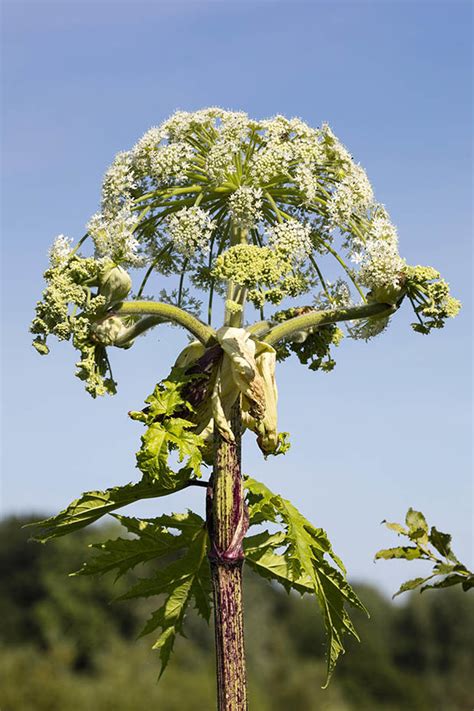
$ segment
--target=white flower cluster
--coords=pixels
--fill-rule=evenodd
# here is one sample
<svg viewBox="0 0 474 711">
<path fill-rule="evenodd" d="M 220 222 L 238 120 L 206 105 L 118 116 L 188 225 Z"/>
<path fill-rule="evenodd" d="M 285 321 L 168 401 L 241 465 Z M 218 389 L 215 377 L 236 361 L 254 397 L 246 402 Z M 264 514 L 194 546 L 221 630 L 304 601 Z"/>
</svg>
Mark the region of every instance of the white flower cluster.
<svg viewBox="0 0 474 711">
<path fill-rule="evenodd" d="M 253 180 L 258 184 L 265 185 L 269 183 L 278 176 L 285 176 L 289 177 L 290 164 L 293 157 L 293 152 L 290 143 L 268 142 L 265 146 L 253 154 L 250 165 L 250 173 Z"/>
<path fill-rule="evenodd" d="M 396 228 L 391 221 L 389 216 L 384 207 L 380 205 L 378 208 L 371 221 L 369 237 L 375 241 L 382 240 L 396 244 L 398 243 L 398 236 Z"/>
<path fill-rule="evenodd" d="M 342 279 L 338 279 L 333 283 L 327 283 L 327 287 L 332 296 L 332 305 L 337 308 L 348 307 L 353 305 L 350 288 L 346 281 Z"/>
<path fill-rule="evenodd" d="M 253 229 L 263 217 L 262 208 L 262 190 L 259 188 L 254 188 L 250 186 L 241 186 L 231 194 L 228 202 L 230 211 L 234 222 L 238 227 L 249 229 Z"/>
<path fill-rule="evenodd" d="M 333 228 L 347 225 L 350 219 L 353 214 L 362 214 L 372 205 L 374 198 L 372 188 L 365 172 L 359 165 L 351 164 L 347 173 L 332 194 L 328 204 L 328 211 L 330 223 Z"/>
<path fill-rule="evenodd" d="M 175 213 L 171 214 L 167 220 L 168 230 L 169 235 L 175 246 L 180 253 L 187 257 L 192 257 L 197 250 L 204 252 L 209 251 L 209 242 L 215 225 L 207 212 L 198 207 L 185 207 Z"/>
<path fill-rule="evenodd" d="M 139 175 L 145 175 L 149 169 L 151 159 L 158 146 L 166 137 L 166 133 L 161 126 L 154 126 L 145 133 L 139 140 L 132 149 L 131 154 L 133 157 L 133 163 L 136 170 Z"/>
<path fill-rule="evenodd" d="M 102 213 L 92 218 L 89 227 L 98 254 L 135 265 L 143 261 L 143 254 L 150 256 L 165 237 L 151 230 L 153 218 L 157 218 L 157 229 L 166 228 L 178 251 L 188 256 L 208 251 L 212 234 L 222 234 L 221 225 L 230 218 L 238 227 L 268 232 L 268 245 L 288 254 L 295 265 L 301 265 L 313 249 L 325 255 L 341 236 L 333 229 L 338 227 L 343 235 L 342 248 L 348 250 L 351 260 L 361 265 L 360 277 L 368 288 L 381 281 L 383 269 L 389 269 L 387 280 L 393 284 L 399 271 L 400 260 L 396 247 L 396 233 L 385 212 L 374 205 L 372 189 L 365 173 L 327 126 L 312 128 L 300 119 L 277 116 L 267 120 L 253 121 L 244 113 L 211 108 L 193 112 L 179 111 L 160 125 L 149 130 L 128 153 L 119 153 L 103 179 Z M 150 200 L 140 203 L 149 209 L 149 229 L 142 231 L 137 221 L 141 213 L 132 197 L 136 192 L 141 195 L 150 194 Z M 200 194 L 200 207 L 188 207 L 191 200 L 183 186 L 190 186 L 190 192 Z M 285 220 L 276 225 L 268 224 L 269 214 Z M 167 218 L 160 220 L 161 210 L 166 210 Z M 358 227 L 352 219 L 355 215 L 358 219 Z"/>
<path fill-rule="evenodd" d="M 248 137 L 250 131 L 259 124 L 249 119 L 248 115 L 244 112 L 221 111 L 219 117 L 218 133 L 221 140 L 230 143 L 234 143 L 240 146 L 244 140 Z"/>
<path fill-rule="evenodd" d="M 132 155 L 128 152 L 122 152 L 117 154 L 114 161 L 105 174 L 102 189 L 102 210 L 103 214 L 113 215 L 131 200 L 131 190 L 137 185 L 133 174 Z"/>
<path fill-rule="evenodd" d="M 314 171 L 309 163 L 302 163 L 296 167 L 294 176 L 295 182 L 303 196 L 305 205 L 312 203 L 317 196 L 319 187 L 318 178 L 314 173 Z"/>
<path fill-rule="evenodd" d="M 195 112 L 179 111 L 175 112 L 172 116 L 163 123 L 160 128 L 162 136 L 173 142 L 178 141 L 183 141 L 197 128 L 204 127 L 219 115 L 219 110 L 216 106 L 211 108 L 199 110 Z"/>
<path fill-rule="evenodd" d="M 132 152 L 132 159 L 138 175 L 152 179 L 159 185 L 174 183 L 179 184 L 185 181 L 193 153 L 192 146 L 184 142 L 175 142 L 161 145 L 157 142 L 164 138 L 163 132 L 157 129 L 151 129 L 136 145 Z"/>
<path fill-rule="evenodd" d="M 133 150 L 134 162 L 142 175 L 148 174 L 160 183 L 171 181 L 178 184 L 184 181 L 194 154 L 196 142 L 204 142 L 208 149 L 206 156 L 206 173 L 215 183 L 223 180 L 228 172 L 233 172 L 235 154 L 239 152 L 242 142 L 248 134 L 252 123 L 245 113 L 225 111 L 216 107 L 193 112 L 178 111 L 159 127 L 154 127 L 143 136 Z M 192 135 L 193 141 L 188 141 Z M 196 133 L 200 134 L 198 139 Z"/>
<path fill-rule="evenodd" d="M 324 123 L 322 127 L 321 132 L 327 160 L 333 164 L 335 169 L 338 167 L 348 167 L 352 162 L 352 157 L 350 153 L 334 134 L 328 124 Z"/>
<path fill-rule="evenodd" d="M 274 143 L 287 141 L 291 138 L 297 141 L 308 141 L 312 142 L 318 140 L 318 131 L 314 129 L 300 119 L 296 118 L 288 119 L 280 114 L 270 119 L 264 120 L 258 123 L 259 127 L 265 131 L 264 140 L 269 143 Z"/>
<path fill-rule="evenodd" d="M 359 280 L 361 284 L 372 290 L 389 287 L 399 288 L 400 281 L 400 277 L 405 265 L 405 261 L 399 256 L 397 245 L 386 241 L 370 239 L 366 243 L 365 248 L 366 252 L 362 259 L 359 274 Z"/>
<path fill-rule="evenodd" d="M 206 157 L 206 172 L 214 184 L 221 182 L 227 179 L 229 175 L 235 171 L 235 158 L 239 151 L 238 145 L 233 142 L 220 140 L 215 142 L 210 148 Z"/>
<path fill-rule="evenodd" d="M 87 229 L 94 242 L 97 258 L 107 258 L 118 264 L 123 264 L 138 267 L 143 265 L 143 256 L 139 254 L 139 243 L 134 234 L 136 223 L 135 219 L 130 213 L 127 207 L 124 207 L 113 216 L 105 216 L 101 213 L 94 214 L 88 224 Z"/>
<path fill-rule="evenodd" d="M 311 226 L 303 224 L 297 220 L 291 219 L 273 226 L 269 231 L 268 242 L 269 246 L 284 253 L 297 263 L 303 262 L 310 253 L 312 249 L 311 234 Z"/>
<path fill-rule="evenodd" d="M 303 204 L 308 204 L 315 198 L 319 187 L 318 180 L 319 175 L 317 166 L 321 167 L 324 161 L 324 154 L 321 133 L 297 118 L 287 119 L 282 116 L 277 116 L 272 119 L 260 122 L 259 128 L 264 131 L 261 137 L 262 146 L 252 157 L 250 171 L 254 180 L 262 184 L 267 184 L 279 176 L 283 176 L 294 182 L 301 192 Z"/>
<path fill-rule="evenodd" d="M 363 252 L 357 251 L 361 247 L 359 242 L 353 255 L 353 261 L 360 261 L 359 282 L 371 290 L 381 289 L 389 287 L 398 288 L 400 284 L 400 276 L 405 266 L 405 261 L 399 256 L 397 231 L 384 208 L 380 207 L 372 220 L 371 226 Z"/>
<path fill-rule="evenodd" d="M 171 183 L 180 184 L 186 181 L 191 159 L 192 159 L 193 149 L 189 144 L 182 142 L 178 142 L 160 146 L 149 155 L 149 176 L 159 184 L 166 184 Z"/>
<path fill-rule="evenodd" d="M 49 259 L 52 267 L 57 267 L 65 263 L 71 254 L 71 247 L 73 240 L 62 234 L 57 236 L 49 250 Z"/>
<path fill-rule="evenodd" d="M 203 129 L 209 137 L 218 135 L 224 139 L 240 142 L 252 124 L 247 114 L 243 112 L 235 112 L 222 109 L 218 107 L 211 107 L 193 112 L 178 111 L 162 124 L 159 129 L 164 137 L 171 141 L 184 141 L 197 130 Z"/>
</svg>

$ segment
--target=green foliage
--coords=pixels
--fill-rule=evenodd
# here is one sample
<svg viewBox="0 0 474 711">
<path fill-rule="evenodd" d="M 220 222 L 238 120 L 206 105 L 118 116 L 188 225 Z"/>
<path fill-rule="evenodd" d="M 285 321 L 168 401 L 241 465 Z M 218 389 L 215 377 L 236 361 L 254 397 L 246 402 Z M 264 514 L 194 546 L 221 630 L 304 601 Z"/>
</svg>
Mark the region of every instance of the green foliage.
<svg viewBox="0 0 474 711">
<path fill-rule="evenodd" d="M 22 520 L 12 519 L 0 522 L 0 620 L 0 706 L 3 711 L 110 711 L 134 711 L 144 705 L 170 711 L 213 708 L 215 691 L 212 631 L 194 609 L 189 607 L 184 627 L 187 639 L 177 638 L 172 660 L 158 685 L 156 663 L 145 639 L 135 641 L 135 637 L 157 605 L 154 597 L 109 604 L 111 597 L 123 594 L 142 575 L 157 572 L 152 561 L 127 572 L 114 583 L 114 575 L 66 577 L 63 570 L 81 566 L 86 543 L 126 535 L 115 527 L 98 527 L 56 540 L 54 545 L 42 546 L 27 541 L 28 531 L 21 528 Z M 261 711 L 378 711 L 434 711 L 464 711 L 470 707 L 474 692 L 472 670 L 474 663 L 472 640 L 474 608 L 468 597 L 455 587 L 443 591 L 442 595 L 408 595 L 397 607 L 372 588 L 357 586 L 357 592 L 371 610 L 370 621 L 361 610 L 352 612 L 362 643 L 349 636 L 346 651 L 328 690 L 319 690 L 324 672 L 324 629 L 321 619 L 314 615 L 314 601 L 310 596 L 286 595 L 280 587 L 266 581 L 246 566 L 245 579 L 246 647 L 249 681 L 249 708 Z"/>
<path fill-rule="evenodd" d="M 344 652 L 343 637 L 346 633 L 359 639 L 346 610 L 346 605 L 365 611 L 364 607 L 345 577 L 345 568 L 333 550 L 325 532 L 320 528 L 315 527 L 287 500 L 272 492 L 264 485 L 248 477 L 245 483 L 248 494 L 250 525 L 262 524 L 268 522 L 281 524 L 283 530 L 275 535 L 265 531 L 249 538 L 244 542 L 247 561 L 261 576 L 281 582 L 288 591 L 294 589 L 301 593 L 310 593 L 316 597 L 324 619 L 328 641 L 326 686 L 340 654 Z"/>
<path fill-rule="evenodd" d="M 303 331 L 294 334 L 292 338 L 279 343 L 276 348 L 278 361 L 285 361 L 293 352 L 302 364 L 307 365 L 311 371 L 321 370 L 327 372 L 332 371 L 336 363 L 331 354 L 330 348 L 334 345 L 338 347 L 343 337 L 343 332 L 336 324 L 332 323 Z M 299 307 L 277 312 L 272 318 L 279 323 L 284 322 L 291 318 L 313 311 L 313 307 Z"/>
<path fill-rule="evenodd" d="M 83 565 L 78 574 L 85 575 L 115 571 L 117 579 L 137 566 L 150 561 L 160 562 L 168 560 L 152 577 L 141 580 L 119 598 L 123 599 L 165 595 L 163 604 L 156 609 L 143 630 L 143 635 L 160 628 L 160 634 L 154 646 L 160 649 L 162 672 L 168 663 L 176 635 L 182 632 L 184 617 L 191 602 L 208 622 L 211 608 L 210 595 L 211 588 L 207 551 L 208 537 L 204 522 L 196 513 L 188 513 L 143 520 L 114 515 L 134 538 L 120 538 L 92 546 L 98 551 L 92 559 Z M 147 399 L 144 411 L 130 413 L 132 418 L 145 424 L 147 428 L 142 438 L 142 445 L 137 455 L 137 465 L 143 475 L 140 482 L 110 489 L 102 492 L 87 492 L 58 515 L 34 524 L 37 529 L 36 539 L 42 541 L 59 537 L 95 522 L 101 517 L 123 506 L 143 499 L 163 496 L 183 488 L 201 475 L 202 439 L 190 431 L 194 424 L 180 415 L 192 412 L 192 408 L 182 394 L 182 389 L 194 378 L 184 376 L 182 369 L 174 368 L 168 379 L 157 385 L 153 393 Z M 171 452 L 176 452 L 180 461 L 184 461 L 184 466 L 174 473 L 168 462 Z M 171 533 L 175 528 L 179 535 Z"/>
<path fill-rule="evenodd" d="M 103 491 L 96 491 L 86 492 L 58 514 L 49 518 L 29 524 L 32 527 L 36 529 L 34 537 L 36 541 L 45 542 L 50 539 L 63 536 L 94 523 L 103 516 L 129 504 L 145 499 L 163 496 L 183 488 L 187 485 L 189 480 L 188 476 L 182 476 L 173 482 L 174 486 L 168 486 L 156 481 L 143 480 L 137 483 L 110 488 Z"/>
<path fill-rule="evenodd" d="M 192 416 L 193 409 L 183 394 L 183 388 L 197 376 L 186 376 L 183 369 L 174 368 L 167 379 L 156 385 L 154 391 L 146 400 L 147 405 L 142 411 L 129 413 L 130 417 L 145 424 L 147 428 L 141 440 L 142 444 L 137 456 L 137 466 L 147 479 L 159 481 L 163 485 L 173 489 L 173 482 L 184 475 L 201 477 L 203 439 L 191 431 L 196 424 L 184 416 Z M 185 461 L 185 465 L 175 475 L 171 470 L 168 463 L 170 452 L 178 452 L 179 462 Z"/>
<path fill-rule="evenodd" d="M 153 576 L 141 579 L 117 599 L 123 600 L 140 597 L 164 596 L 162 603 L 153 613 L 142 631 L 142 636 L 158 629 L 162 631 L 152 648 L 160 650 L 161 674 L 168 663 L 177 633 L 182 633 L 184 620 L 188 608 L 192 602 L 199 614 L 208 622 L 211 610 L 211 588 L 210 573 L 207 558 L 207 534 L 204 520 L 196 514 L 189 511 L 185 514 L 173 514 L 145 520 L 119 516 L 115 516 L 135 538 L 120 538 L 93 546 L 100 552 L 84 564 L 79 574 L 100 574 L 116 570 L 118 578 L 139 564 L 154 560 L 160 562 L 174 554 L 173 560 L 159 569 Z M 173 535 L 172 530 L 178 530 L 178 535 Z"/>
<path fill-rule="evenodd" d="M 433 525 L 430 530 L 423 514 L 410 508 L 406 515 L 406 527 L 396 523 L 384 522 L 389 529 L 409 539 L 411 545 L 379 550 L 376 554 L 375 559 L 403 559 L 407 560 L 422 559 L 433 563 L 433 573 L 426 577 L 418 577 L 403 583 L 394 597 L 404 592 L 419 588 L 421 592 L 430 588 L 445 588 L 460 585 L 465 592 L 474 587 L 474 574 L 463 564 L 458 560 L 451 548 L 451 535 L 437 530 Z"/>
</svg>

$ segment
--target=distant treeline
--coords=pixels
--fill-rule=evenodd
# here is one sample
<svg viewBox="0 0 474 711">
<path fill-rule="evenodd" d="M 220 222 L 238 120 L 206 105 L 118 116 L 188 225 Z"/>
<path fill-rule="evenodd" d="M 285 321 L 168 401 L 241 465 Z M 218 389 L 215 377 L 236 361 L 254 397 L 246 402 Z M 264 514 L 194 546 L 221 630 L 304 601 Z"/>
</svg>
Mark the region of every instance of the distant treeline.
<svg viewBox="0 0 474 711">
<path fill-rule="evenodd" d="M 192 613 L 187 621 L 187 640 L 179 640 L 172 662 L 157 685 L 157 653 L 151 651 L 152 637 L 135 641 L 141 627 L 154 608 L 153 600 L 109 603 L 140 575 L 139 569 L 114 583 L 112 575 L 101 578 L 69 577 L 64 572 L 78 570 L 88 554 L 87 543 L 104 539 L 104 531 L 116 538 L 119 530 L 112 526 L 81 533 L 44 545 L 28 542 L 30 531 L 21 527 L 25 520 L 10 518 L 0 523 L 0 711 L 134 711 L 152 709 L 162 711 L 211 711 L 215 705 L 212 631 Z M 474 596 L 450 589 L 411 595 L 402 606 L 396 606 L 370 586 L 355 586 L 372 617 L 354 616 L 363 643 L 349 643 L 328 690 L 320 690 L 324 679 L 324 632 L 313 600 L 289 595 L 248 573 L 245 586 L 246 636 L 251 711 L 471 711 L 474 707 Z"/>
</svg>

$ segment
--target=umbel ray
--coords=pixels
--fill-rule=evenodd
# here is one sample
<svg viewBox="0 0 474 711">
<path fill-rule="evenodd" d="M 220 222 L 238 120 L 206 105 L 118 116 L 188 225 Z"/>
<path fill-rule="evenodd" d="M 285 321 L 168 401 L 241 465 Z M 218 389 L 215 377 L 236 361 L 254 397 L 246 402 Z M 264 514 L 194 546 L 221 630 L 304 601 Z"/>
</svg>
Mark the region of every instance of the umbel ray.
<svg viewBox="0 0 474 711">
<path fill-rule="evenodd" d="M 351 607 L 364 609 L 324 531 L 307 521 L 290 502 L 253 478 L 241 476 L 241 442 L 244 431 L 253 431 L 264 457 L 284 454 L 289 445 L 287 435 L 277 430 L 276 364 L 293 355 L 312 370 L 333 370 L 333 350 L 345 337 L 368 340 L 381 334 L 403 304 L 414 310 L 413 330 L 426 335 L 458 312 L 460 305 L 434 267 L 410 266 L 399 254 L 397 232 L 384 206 L 376 202 L 367 176 L 327 125 L 315 129 L 298 119 L 252 120 L 244 113 L 211 108 L 192 113 L 180 112 L 146 133 L 130 151 L 119 153 L 103 179 L 101 210 L 90 219 L 85 236 L 76 243 L 61 234 L 51 248 L 45 288 L 31 327 L 37 351 L 48 354 L 47 338 L 69 340 L 80 353 L 76 373 L 93 397 L 117 391 L 108 360 L 113 348 L 131 348 L 137 337 L 166 322 L 186 329 L 191 342 L 178 356 L 168 378 L 156 385 L 142 410 L 129 413 L 145 427 L 136 461 L 142 478 L 127 485 L 84 494 L 58 515 L 36 524 L 39 541 L 64 535 L 112 513 L 131 534 L 95 546 L 95 553 L 78 574 L 115 572 L 119 575 L 145 561 L 164 559 L 156 574 L 142 579 L 123 597 L 156 596 L 157 607 L 143 632 L 155 632 L 163 670 L 191 605 L 208 621 L 213 609 L 216 638 L 219 709 L 246 709 L 242 592 L 242 561 L 264 577 L 316 599 L 327 630 L 327 682 L 342 651 L 344 634 L 358 637 L 347 611 Z M 191 511 L 139 520 L 114 513 L 117 509 L 145 498 L 162 497 L 194 484 L 206 490 L 206 517 Z M 149 285 L 158 283 L 159 299 L 154 298 Z"/>
</svg>

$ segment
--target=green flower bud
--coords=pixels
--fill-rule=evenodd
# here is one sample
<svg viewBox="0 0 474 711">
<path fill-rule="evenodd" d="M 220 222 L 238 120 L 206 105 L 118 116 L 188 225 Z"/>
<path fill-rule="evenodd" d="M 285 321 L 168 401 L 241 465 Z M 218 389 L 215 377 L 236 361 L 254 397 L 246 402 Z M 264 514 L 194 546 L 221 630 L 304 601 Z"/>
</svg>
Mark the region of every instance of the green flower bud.
<svg viewBox="0 0 474 711">
<path fill-rule="evenodd" d="M 45 340 L 41 339 L 42 338 L 38 338 L 34 340 L 32 344 L 39 354 L 40 353 L 41 355 L 45 355 L 49 354 L 49 348 L 46 344 Z"/>
<path fill-rule="evenodd" d="M 110 263 L 101 271 L 99 278 L 99 293 L 105 297 L 108 303 L 120 302 L 126 298 L 130 292 L 132 287 L 132 281 L 130 276 L 121 266 L 117 266 Z"/>
<path fill-rule="evenodd" d="M 387 286 L 379 287 L 372 290 L 367 294 L 368 301 L 371 302 L 386 304 L 396 304 L 400 299 L 403 293 L 403 289 L 400 287 L 396 287 L 388 284 Z"/>
<path fill-rule="evenodd" d="M 125 327 L 121 319 L 116 316 L 111 316 L 100 322 L 93 324 L 91 328 L 93 340 L 107 346 L 113 345 Z"/>
</svg>

